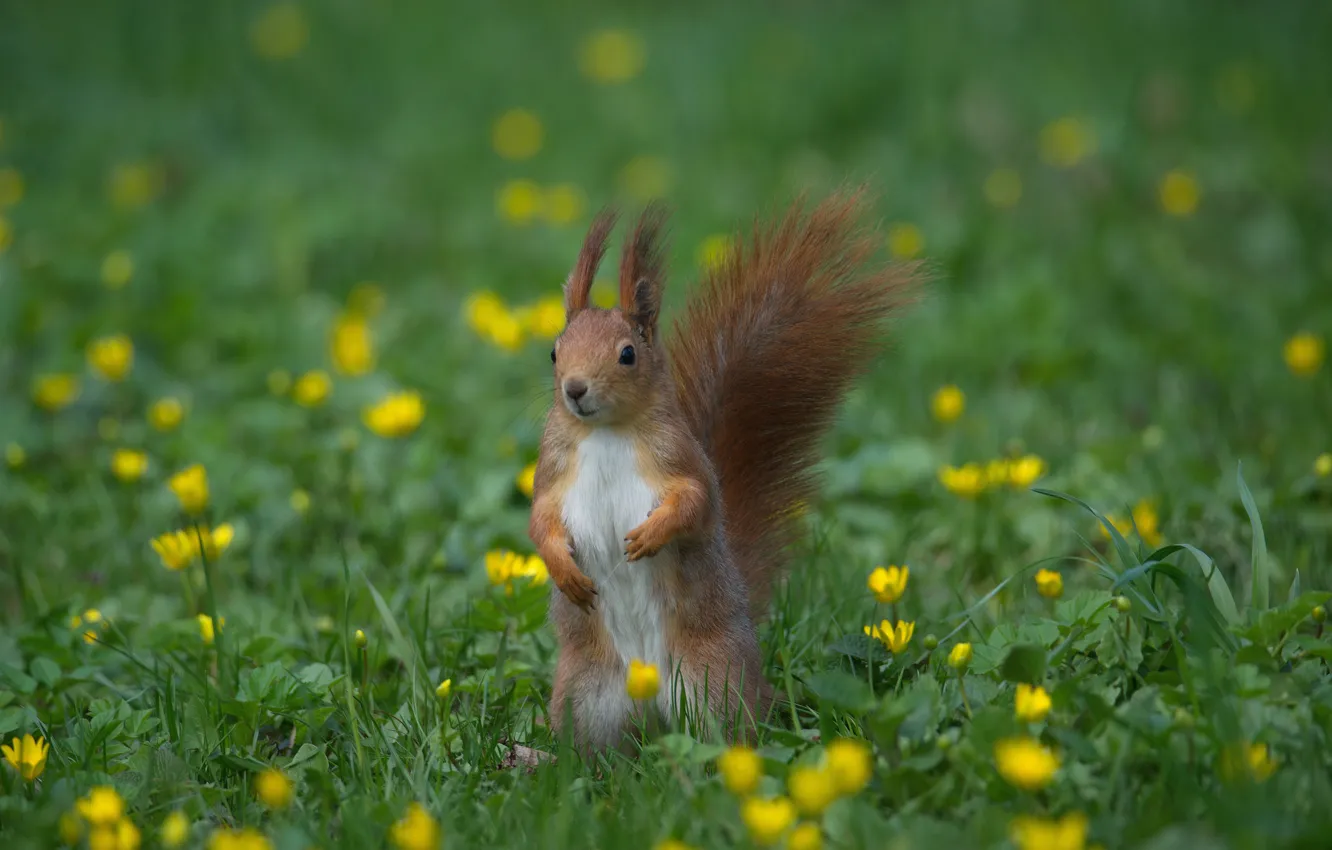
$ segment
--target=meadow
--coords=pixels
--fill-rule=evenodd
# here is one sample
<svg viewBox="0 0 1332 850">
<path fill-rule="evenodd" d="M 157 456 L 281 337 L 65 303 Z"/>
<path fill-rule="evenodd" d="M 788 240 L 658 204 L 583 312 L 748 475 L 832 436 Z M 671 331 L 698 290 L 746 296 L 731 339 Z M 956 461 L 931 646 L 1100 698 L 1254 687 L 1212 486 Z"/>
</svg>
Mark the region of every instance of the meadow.
<svg viewBox="0 0 1332 850">
<path fill-rule="evenodd" d="M 1332 841 L 1332 643 L 1324 629 L 1332 579 L 1332 372 L 1324 361 L 1332 314 L 1332 8 L 1319 2 L 907 3 L 454 4 L 287 0 L 183 4 L 125 0 L 108 4 L 4 4 L 0 18 L 0 847 L 19 848 L 654 848 L 1316 848 Z M 550 391 L 549 346 L 564 324 L 558 291 L 596 208 L 665 198 L 673 208 L 668 321 L 703 267 L 722 258 L 754 217 L 862 180 L 875 191 L 885 257 L 925 260 L 935 280 L 846 404 L 827 443 L 820 498 L 806 507 L 807 537 L 761 631 L 766 676 L 788 700 L 752 750 L 727 748 L 705 729 L 672 728 L 622 755 L 583 762 L 553 739 L 546 715 L 556 646 L 545 617 L 552 586 L 526 535 L 533 460 Z"/>
</svg>

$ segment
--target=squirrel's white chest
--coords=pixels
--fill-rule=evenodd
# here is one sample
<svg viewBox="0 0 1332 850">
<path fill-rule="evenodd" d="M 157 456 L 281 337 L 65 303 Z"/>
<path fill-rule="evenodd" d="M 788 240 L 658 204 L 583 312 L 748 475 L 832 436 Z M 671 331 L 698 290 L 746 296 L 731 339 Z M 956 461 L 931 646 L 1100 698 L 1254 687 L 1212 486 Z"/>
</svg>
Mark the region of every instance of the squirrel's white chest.
<svg viewBox="0 0 1332 850">
<path fill-rule="evenodd" d="M 595 582 L 598 593 L 596 608 L 623 662 L 636 658 L 658 665 L 664 679 L 668 670 L 664 609 L 659 579 L 664 560 L 675 557 L 675 546 L 668 546 L 653 557 L 629 563 L 624 551 L 626 534 L 644 521 L 657 504 L 657 493 L 639 471 L 633 438 L 605 429 L 597 429 L 579 445 L 575 478 L 563 501 L 563 521 L 573 540 L 575 563 Z"/>
</svg>

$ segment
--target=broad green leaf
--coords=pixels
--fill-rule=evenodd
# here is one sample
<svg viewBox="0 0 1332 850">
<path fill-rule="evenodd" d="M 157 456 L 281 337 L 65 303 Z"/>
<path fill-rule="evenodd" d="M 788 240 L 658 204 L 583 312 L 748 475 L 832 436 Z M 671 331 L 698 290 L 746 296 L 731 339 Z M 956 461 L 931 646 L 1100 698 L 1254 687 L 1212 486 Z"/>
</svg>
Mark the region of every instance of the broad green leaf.
<svg viewBox="0 0 1332 850">
<path fill-rule="evenodd" d="M 1000 667 L 1000 675 L 1005 681 L 1032 684 L 1038 684 L 1043 680 L 1048 656 L 1044 647 L 1033 644 L 1017 644 L 1010 648 Z"/>
</svg>

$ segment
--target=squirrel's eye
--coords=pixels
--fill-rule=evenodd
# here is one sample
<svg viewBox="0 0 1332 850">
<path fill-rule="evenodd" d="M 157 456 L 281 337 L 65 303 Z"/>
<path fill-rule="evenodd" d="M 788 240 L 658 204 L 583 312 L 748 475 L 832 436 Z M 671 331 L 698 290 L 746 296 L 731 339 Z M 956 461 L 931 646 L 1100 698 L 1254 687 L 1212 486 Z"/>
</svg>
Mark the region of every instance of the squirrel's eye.
<svg viewBox="0 0 1332 850">
<path fill-rule="evenodd" d="M 619 357 L 619 363 L 628 366 L 635 364 L 635 349 L 631 346 L 625 346 L 621 351 Z"/>
<path fill-rule="evenodd" d="M 556 362 L 556 352 L 554 348 L 552 348 L 550 355 L 551 362 L 554 363 Z"/>
</svg>

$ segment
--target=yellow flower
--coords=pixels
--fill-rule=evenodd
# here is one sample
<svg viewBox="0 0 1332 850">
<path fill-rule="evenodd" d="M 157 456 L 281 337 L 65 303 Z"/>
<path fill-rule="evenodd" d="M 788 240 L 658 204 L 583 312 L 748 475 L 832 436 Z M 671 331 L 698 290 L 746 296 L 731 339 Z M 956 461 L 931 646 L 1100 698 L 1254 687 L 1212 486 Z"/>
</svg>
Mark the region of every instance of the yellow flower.
<svg viewBox="0 0 1332 850">
<path fill-rule="evenodd" d="M 626 677 L 626 691 L 631 698 L 637 700 L 645 700 L 652 699 L 658 692 L 660 685 L 660 678 L 656 665 L 637 659 L 631 659 Z"/>
<path fill-rule="evenodd" d="M 1022 196 L 1022 178 L 1016 170 L 1009 168 L 999 168 L 991 172 L 985 180 L 983 189 L 986 199 L 993 205 L 1000 208 L 1010 208 L 1016 205 Z"/>
<path fill-rule="evenodd" d="M 984 475 L 986 486 L 991 488 L 1005 485 L 1010 483 L 1012 462 L 1005 458 L 998 458 L 988 462 L 985 467 Z"/>
<path fill-rule="evenodd" d="M 994 755 L 998 772 L 1011 785 L 1026 791 L 1040 790 L 1049 784 L 1059 767 L 1059 760 L 1053 753 L 1034 739 L 1025 737 L 1002 739 L 994 744 Z"/>
<path fill-rule="evenodd" d="M 99 623 L 103 618 L 101 612 L 97 609 L 92 608 L 85 610 L 83 616 L 83 620 L 91 624 Z"/>
<path fill-rule="evenodd" d="M 15 736 L 7 746 L 0 745 L 0 750 L 5 760 L 17 771 L 23 780 L 31 782 L 38 778 L 45 770 L 49 746 L 42 737 L 35 738 L 30 734 L 26 734 L 21 738 Z"/>
<path fill-rule="evenodd" d="M 97 632 L 93 630 L 88 630 L 83 633 L 82 637 L 85 643 L 90 645 L 95 644 L 98 640 Z"/>
<path fill-rule="evenodd" d="M 580 50 L 579 66 L 584 75 L 596 82 L 606 84 L 623 82 L 631 79 L 640 73 L 645 63 L 645 49 L 641 38 L 634 33 L 626 30 L 607 29 L 593 33 L 583 41 Z"/>
<path fill-rule="evenodd" d="M 294 2 L 277 2 L 270 6 L 256 18 L 251 27 L 250 38 L 252 47 L 259 56 L 271 60 L 284 60 L 295 56 L 301 52 L 308 40 L 309 26 L 301 6 Z"/>
<path fill-rule="evenodd" d="M 700 265 L 706 270 L 713 271 L 720 269 L 725 265 L 733 250 L 732 238 L 726 234 L 713 234 L 704 239 L 697 250 L 697 258 Z"/>
<path fill-rule="evenodd" d="M 152 548 L 159 556 L 164 566 L 168 569 L 174 571 L 180 570 L 191 563 L 195 556 L 196 546 L 191 534 L 185 531 L 178 530 L 165 533 L 151 541 Z"/>
<path fill-rule="evenodd" d="M 972 658 L 973 653 L 971 644 L 966 642 L 955 644 L 950 653 L 948 659 L 948 664 L 953 668 L 957 670 L 965 670 Z"/>
<path fill-rule="evenodd" d="M 122 381 L 130 370 L 133 360 L 133 344 L 129 337 L 123 334 L 117 334 L 92 340 L 87 349 L 87 357 L 90 367 L 107 380 L 114 382 Z"/>
<path fill-rule="evenodd" d="M 209 489 L 206 470 L 201 464 L 194 464 L 172 476 L 168 482 L 168 486 L 176 496 L 183 510 L 190 514 L 198 514 L 206 508 L 209 500 Z"/>
<path fill-rule="evenodd" d="M 551 340 L 555 339 L 565 329 L 565 311 L 562 299 L 558 295 L 542 299 L 534 304 L 527 315 L 527 320 L 524 324 L 525 329 L 537 338 Z"/>
<path fill-rule="evenodd" d="M 330 332 L 330 355 L 336 370 L 344 375 L 355 376 L 364 375 L 372 369 L 374 364 L 373 345 L 368 324 L 358 315 L 347 314 L 339 317 Z"/>
<path fill-rule="evenodd" d="M 464 305 L 464 313 L 469 326 L 480 335 L 486 335 L 494 322 L 508 313 L 508 309 L 502 299 L 494 293 L 489 291 L 480 291 L 470 295 Z"/>
<path fill-rule="evenodd" d="M 532 498 L 534 489 L 534 481 L 536 466 L 534 462 L 526 466 L 521 470 L 516 478 L 516 484 L 519 490 L 528 498 Z"/>
<path fill-rule="evenodd" d="M 1325 355 L 1325 343 L 1321 336 L 1306 331 L 1294 335 L 1284 345 L 1283 353 L 1286 364 L 1292 373 L 1300 377 L 1310 377 L 1319 371 Z"/>
<path fill-rule="evenodd" d="M 665 160 L 655 156 L 643 155 L 633 158 L 621 168 L 618 177 L 620 190 L 638 202 L 645 202 L 665 196 L 670 190 L 673 178 L 671 167 Z"/>
<path fill-rule="evenodd" d="M 904 222 L 892 225 L 888 230 L 887 243 L 890 253 L 897 259 L 911 259 L 919 255 L 924 250 L 924 237 L 919 227 L 912 223 Z"/>
<path fill-rule="evenodd" d="M 112 826 L 122 819 L 124 809 L 123 802 L 116 790 L 109 786 L 98 786 L 91 789 L 87 796 L 76 801 L 76 808 L 83 819 L 94 827 Z"/>
<path fill-rule="evenodd" d="M 763 774 L 761 757 L 754 750 L 743 746 L 733 746 L 726 750 L 717 760 L 717 767 L 724 783 L 730 792 L 738 796 L 748 796 L 757 789 Z"/>
<path fill-rule="evenodd" d="M 914 622 L 899 621 L 895 627 L 886 619 L 877 626 L 868 626 L 864 628 L 866 634 L 882 641 L 889 650 L 895 654 L 899 654 L 905 650 L 914 633 Z"/>
<path fill-rule="evenodd" d="M 543 129 L 540 119 L 532 112 L 522 109 L 511 109 L 500 116 L 494 124 L 492 132 L 492 141 L 495 151 L 503 158 L 513 160 L 526 160 L 537 154 L 541 148 L 543 140 Z"/>
<path fill-rule="evenodd" d="M 1010 481 L 1011 485 L 1017 488 L 1025 488 L 1029 487 L 1045 474 L 1046 468 L 1045 462 L 1040 456 L 1028 454 L 1012 462 L 1009 467 Z"/>
<path fill-rule="evenodd" d="M 311 408 L 319 406 L 327 399 L 332 387 L 332 382 L 330 376 L 322 370 L 312 370 L 299 377 L 293 386 L 292 392 L 295 402 L 304 407 Z"/>
<path fill-rule="evenodd" d="M 1039 722 L 1045 718 L 1051 709 L 1051 699 L 1048 693 L 1041 687 L 1021 683 L 1016 686 L 1015 701 L 1015 716 L 1019 721 L 1031 723 Z"/>
<path fill-rule="evenodd" d="M 549 572 L 544 560 L 535 554 L 528 556 L 514 572 L 515 577 L 524 577 L 530 579 L 530 583 L 537 586 L 544 585 L 549 579 Z"/>
<path fill-rule="evenodd" d="M 147 467 L 147 456 L 144 452 L 121 448 L 114 452 L 111 459 L 111 468 L 114 476 L 121 481 L 127 483 L 135 481 L 142 477 Z"/>
<path fill-rule="evenodd" d="M 1323 453 L 1316 458 L 1314 464 L 1314 473 L 1320 477 L 1327 477 L 1332 474 L 1332 453 Z"/>
<path fill-rule="evenodd" d="M 0 209 L 16 205 L 22 200 L 24 193 L 24 181 L 21 173 L 16 169 L 9 167 L 0 170 Z"/>
<path fill-rule="evenodd" d="M 205 614 L 200 614 L 196 617 L 200 630 L 201 636 L 205 644 L 210 645 L 214 643 L 215 637 L 215 632 L 213 619 L 209 616 Z M 225 626 L 225 617 L 219 617 L 217 623 L 218 628 Z"/>
<path fill-rule="evenodd" d="M 378 403 L 365 409 L 363 416 L 366 426 L 377 435 L 387 438 L 397 438 L 407 436 L 417 429 L 424 417 L 425 408 L 420 394 L 414 391 L 403 391 L 390 394 Z"/>
<path fill-rule="evenodd" d="M 435 850 L 440 842 L 440 828 L 437 822 L 419 803 L 412 802 L 403 818 L 393 824 L 390 830 L 390 840 L 400 850 Z"/>
<path fill-rule="evenodd" d="M 1079 812 L 1072 812 L 1057 820 L 1049 820 L 1027 816 L 1020 816 L 1014 819 L 1010 826 L 1010 838 L 1018 850 L 1084 850 L 1088 829 L 1087 817 Z"/>
<path fill-rule="evenodd" d="M 58 831 L 63 844 L 70 846 L 78 844 L 82 839 L 84 828 L 84 824 L 76 808 L 63 812 L 58 821 Z"/>
<path fill-rule="evenodd" d="M 437 687 L 435 693 L 440 699 L 444 699 L 451 695 L 452 683 L 451 679 L 443 679 Z"/>
<path fill-rule="evenodd" d="M 135 267 L 133 257 L 128 251 L 120 249 L 111 252 L 102 261 L 100 272 L 102 281 L 107 288 L 114 290 L 121 289 L 132 279 Z"/>
<path fill-rule="evenodd" d="M 275 768 L 268 768 L 257 775 L 254 785 L 256 795 L 262 804 L 269 808 L 274 810 L 286 808 L 290 804 L 293 794 L 292 782 L 283 772 Z"/>
<path fill-rule="evenodd" d="M 16 443 L 10 443 L 6 445 L 5 454 L 6 464 L 13 469 L 17 469 L 23 466 L 27 457 L 26 452 L 21 446 Z"/>
<path fill-rule="evenodd" d="M 1042 568 L 1035 574 L 1035 582 L 1039 594 L 1050 599 L 1057 599 L 1061 597 L 1063 592 L 1063 583 L 1062 576 L 1059 572 Z"/>
<path fill-rule="evenodd" d="M 742 817 L 754 843 L 763 846 L 774 844 L 783 836 L 796 820 L 796 810 L 794 804 L 784 796 L 773 799 L 750 798 L 745 802 L 742 811 Z"/>
<path fill-rule="evenodd" d="M 208 850 L 272 850 L 272 842 L 258 830 L 248 827 L 243 829 L 220 828 L 213 832 L 207 845 Z"/>
<path fill-rule="evenodd" d="M 163 845 L 169 848 L 176 848 L 182 845 L 188 839 L 190 828 L 190 821 L 183 812 L 174 811 L 164 819 L 159 832 L 160 839 Z"/>
<path fill-rule="evenodd" d="M 1163 177 L 1159 189 L 1160 202 L 1166 213 L 1175 216 L 1188 216 L 1194 213 L 1198 205 L 1200 193 L 1197 181 L 1190 173 L 1180 170 L 1172 170 Z"/>
<path fill-rule="evenodd" d="M 1047 125 L 1042 130 L 1040 136 L 1040 147 L 1043 160 L 1050 164 L 1060 167 L 1073 167 L 1095 151 L 1096 141 L 1089 127 L 1079 119 L 1072 117 L 1063 117 Z"/>
<path fill-rule="evenodd" d="M 310 506 L 311 500 L 309 493 L 300 488 L 293 490 L 289 498 L 289 504 L 294 511 L 299 514 L 303 514 L 307 512 Z"/>
<path fill-rule="evenodd" d="M 192 537 L 194 546 L 198 547 L 198 539 L 201 535 L 203 541 L 203 551 L 209 561 L 216 560 L 229 546 L 234 538 L 234 527 L 229 523 L 224 523 L 211 530 L 202 529 Z"/>
<path fill-rule="evenodd" d="M 531 180 L 518 179 L 508 181 L 501 187 L 496 196 L 496 209 L 502 219 L 512 224 L 520 225 L 530 223 L 542 209 L 543 196 L 540 186 Z"/>
<path fill-rule="evenodd" d="M 792 831 L 786 843 L 787 850 L 822 850 L 822 836 L 819 825 L 813 822 L 805 822 L 798 825 Z"/>
<path fill-rule="evenodd" d="M 952 493 L 960 497 L 970 499 L 975 498 L 984 491 L 986 484 L 986 477 L 985 470 L 976 463 L 968 463 L 961 467 L 945 466 L 940 468 L 938 475 L 940 482 Z"/>
<path fill-rule="evenodd" d="M 797 766 L 791 770 L 787 782 L 789 796 L 800 813 L 807 817 L 817 817 L 837 798 L 837 785 L 831 772 L 822 768 L 807 766 Z"/>
<path fill-rule="evenodd" d="M 1218 766 L 1222 779 L 1230 783 L 1237 783 L 1246 781 L 1257 782 L 1264 782 L 1275 772 L 1277 765 L 1267 745 L 1262 743 L 1238 744 L 1225 748 L 1220 755 Z"/>
<path fill-rule="evenodd" d="M 894 565 L 886 568 L 881 566 L 872 571 L 868 579 L 868 587 L 877 601 L 882 604 L 889 604 L 897 602 L 904 593 L 908 582 L 909 572 L 909 567 L 905 566 L 899 567 Z"/>
<path fill-rule="evenodd" d="M 838 739 L 829 743 L 825 749 L 825 764 L 839 793 L 845 795 L 857 793 L 868 785 L 871 777 L 872 761 L 869 748 L 864 742 L 851 739 Z"/>
<path fill-rule="evenodd" d="M 1133 520 L 1142 539 L 1150 546 L 1154 548 L 1161 545 L 1163 538 L 1159 531 L 1159 517 L 1152 502 L 1145 500 L 1141 500 L 1134 507 L 1132 512 Z"/>
<path fill-rule="evenodd" d="M 965 410 L 965 395 L 957 386 L 950 384 L 937 389 L 931 399 L 931 412 L 935 419 L 942 423 L 950 423 L 958 419 Z"/>
<path fill-rule="evenodd" d="M 42 375 L 36 380 L 34 388 L 34 399 L 39 406 L 48 411 L 55 412 L 66 407 L 78 398 L 80 391 L 80 385 L 76 376 L 67 373 Z"/>
<path fill-rule="evenodd" d="M 178 398 L 168 397 L 155 401 L 150 407 L 148 413 L 148 421 L 153 428 L 160 432 L 168 432 L 177 428 L 184 418 L 184 405 Z"/>
<path fill-rule="evenodd" d="M 696 850 L 696 849 L 682 841 L 672 838 L 665 838 L 653 845 L 653 850 Z"/>
<path fill-rule="evenodd" d="M 586 203 L 586 199 L 580 187 L 570 183 L 551 185 L 543 194 L 542 211 L 546 220 L 554 224 L 569 224 L 577 221 L 582 216 Z"/>
<path fill-rule="evenodd" d="M 115 166 L 110 176 L 108 190 L 110 198 L 114 206 L 122 210 L 132 210 L 143 206 L 152 201 L 161 190 L 165 182 L 165 171 L 160 165 L 144 162 L 124 163 Z"/>
<path fill-rule="evenodd" d="M 141 837 L 140 832 L 129 818 L 123 818 L 114 824 L 95 828 L 89 834 L 89 850 L 137 850 L 140 845 Z"/>
</svg>

